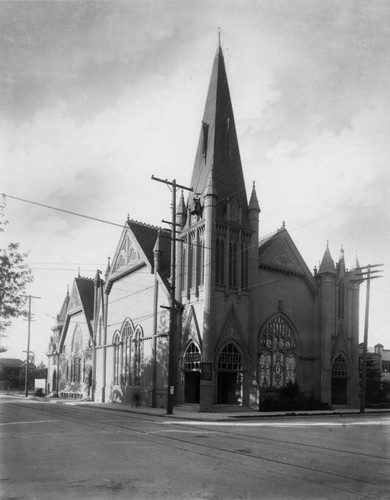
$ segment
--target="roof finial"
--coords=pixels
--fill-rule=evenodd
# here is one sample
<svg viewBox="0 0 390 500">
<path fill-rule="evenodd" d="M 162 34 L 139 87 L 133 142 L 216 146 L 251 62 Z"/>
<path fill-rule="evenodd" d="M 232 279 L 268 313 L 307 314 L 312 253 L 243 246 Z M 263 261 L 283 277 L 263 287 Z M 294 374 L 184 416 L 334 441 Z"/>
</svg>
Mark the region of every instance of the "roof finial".
<svg viewBox="0 0 390 500">
<path fill-rule="evenodd" d="M 80 278 L 81 277 L 80 272 L 80 267 L 78 267 L 78 278 Z"/>
<path fill-rule="evenodd" d="M 221 30 L 219 26 L 218 28 L 218 38 L 219 48 L 221 48 Z"/>
</svg>

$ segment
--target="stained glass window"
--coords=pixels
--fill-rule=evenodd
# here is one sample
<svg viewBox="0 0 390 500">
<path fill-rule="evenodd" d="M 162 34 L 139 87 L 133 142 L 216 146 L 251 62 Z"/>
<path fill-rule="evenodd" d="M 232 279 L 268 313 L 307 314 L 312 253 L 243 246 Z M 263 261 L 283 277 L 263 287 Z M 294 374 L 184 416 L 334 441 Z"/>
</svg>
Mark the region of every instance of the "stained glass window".
<svg viewBox="0 0 390 500">
<path fill-rule="evenodd" d="M 121 381 L 122 385 L 131 385 L 131 362 L 132 346 L 131 342 L 132 338 L 132 326 L 130 321 L 126 321 L 122 328 L 121 336 L 122 340 L 122 356 L 121 377 Z"/>
<path fill-rule="evenodd" d="M 142 352 L 141 337 L 142 331 L 139 329 L 136 330 L 134 341 L 134 385 L 141 385 L 141 378 L 142 358 Z"/>
<path fill-rule="evenodd" d="M 272 388 L 277 389 L 283 387 L 289 382 L 295 382 L 296 378 L 297 347 L 294 333 L 289 325 L 282 316 L 277 316 L 268 323 L 264 329 L 260 337 L 259 356 L 258 366 L 259 374 L 259 383 L 261 388 L 270 389 Z"/>
<path fill-rule="evenodd" d="M 114 347 L 114 383 L 115 385 L 119 384 L 120 374 L 120 347 L 121 349 L 120 340 L 120 332 L 115 332 L 113 341 Z"/>
</svg>

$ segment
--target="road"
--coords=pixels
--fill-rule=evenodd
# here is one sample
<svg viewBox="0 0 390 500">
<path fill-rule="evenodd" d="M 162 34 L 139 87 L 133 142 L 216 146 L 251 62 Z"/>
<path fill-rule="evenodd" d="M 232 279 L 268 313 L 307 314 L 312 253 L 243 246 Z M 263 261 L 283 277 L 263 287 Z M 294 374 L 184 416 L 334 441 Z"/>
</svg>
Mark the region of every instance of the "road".
<svg viewBox="0 0 390 500">
<path fill-rule="evenodd" d="M 145 415 L 85 405 L 38 402 L 33 400 L 0 396 L 0 469 L 2 499 L 208 499 L 386 499 L 390 498 L 390 414 L 318 417 L 262 418 L 241 418 L 220 422 L 191 421 Z"/>
</svg>

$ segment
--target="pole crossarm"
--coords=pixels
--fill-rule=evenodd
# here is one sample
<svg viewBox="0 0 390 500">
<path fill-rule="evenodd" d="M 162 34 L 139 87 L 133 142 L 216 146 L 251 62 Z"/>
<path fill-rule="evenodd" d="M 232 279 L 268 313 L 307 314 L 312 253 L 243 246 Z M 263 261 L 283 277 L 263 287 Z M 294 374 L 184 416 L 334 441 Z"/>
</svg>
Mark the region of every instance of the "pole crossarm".
<svg viewBox="0 0 390 500">
<path fill-rule="evenodd" d="M 383 267 L 383 264 L 373 264 L 358 268 L 360 272 L 356 273 L 358 277 L 357 281 L 361 282 L 365 281 L 367 282 L 366 289 L 366 298 L 365 317 L 364 330 L 363 353 L 362 365 L 361 384 L 360 413 L 364 413 L 365 409 L 366 401 L 367 377 L 368 339 L 369 312 L 370 296 L 370 283 L 372 279 L 383 278 L 383 269 L 372 269 L 375 268 Z"/>
<path fill-rule="evenodd" d="M 27 347 L 27 351 L 23 351 L 27 353 L 26 363 L 25 374 L 25 397 L 28 397 L 28 368 L 29 364 L 30 346 L 30 338 L 31 326 L 32 318 L 31 307 L 32 299 L 41 299 L 41 297 L 29 295 L 20 295 L 28 298 L 29 305 L 28 316 L 28 328 Z"/>
<path fill-rule="evenodd" d="M 182 189 L 187 190 L 192 192 L 194 191 L 193 188 L 177 184 L 175 180 L 174 181 L 170 181 L 158 178 L 153 175 L 151 177 L 152 181 L 153 180 L 164 183 L 168 185 L 174 186 L 177 189 Z"/>
<path fill-rule="evenodd" d="M 171 267 L 170 290 L 170 304 L 169 308 L 165 306 L 161 306 L 170 310 L 169 346 L 168 375 L 167 406 L 167 414 L 170 415 L 173 413 L 173 407 L 175 396 L 175 380 L 176 368 L 175 364 L 176 320 L 177 322 L 176 314 L 179 310 L 175 296 L 176 286 L 176 225 L 176 193 L 178 189 L 186 190 L 192 192 L 193 192 L 193 188 L 177 184 L 176 179 L 169 181 L 166 179 L 161 179 L 152 175 L 151 179 L 165 184 L 172 187 L 172 221 L 167 223 L 171 225 L 170 235 L 171 243 Z"/>
</svg>

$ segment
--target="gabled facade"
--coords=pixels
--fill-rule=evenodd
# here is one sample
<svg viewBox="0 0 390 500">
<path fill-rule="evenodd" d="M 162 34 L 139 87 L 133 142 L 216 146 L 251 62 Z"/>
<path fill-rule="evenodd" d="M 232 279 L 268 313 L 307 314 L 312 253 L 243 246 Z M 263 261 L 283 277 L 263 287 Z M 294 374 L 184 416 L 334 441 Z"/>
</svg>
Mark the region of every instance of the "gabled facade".
<svg viewBox="0 0 390 500">
<path fill-rule="evenodd" d="M 289 382 L 297 382 L 304 393 L 325 403 L 358 405 L 358 352 L 359 284 L 354 271 L 346 270 L 343 252 L 336 267 L 327 246 L 320 268 L 312 274 L 284 226 L 265 239 L 259 239 L 261 225 L 259 205 L 255 185 L 247 197 L 233 112 L 223 54 L 220 46 L 215 58 L 201 126 L 190 186 L 193 190 L 186 199 L 180 194 L 176 216 L 175 309 L 174 394 L 175 404 L 199 404 L 200 411 L 210 411 L 218 404 L 257 407 Z M 134 402 L 159 406 L 166 405 L 169 340 L 169 304 L 171 261 L 170 235 L 159 228 L 128 220 L 123 231 L 112 262 L 108 265 L 104 279 L 98 271 L 93 284 L 92 359 L 91 397 L 98 401 Z M 64 355 L 64 339 L 60 345 L 60 356 Z M 69 329 L 65 321 L 62 331 Z"/>
<path fill-rule="evenodd" d="M 94 295 L 94 283 L 91 279 L 78 276 L 74 281 L 71 292 L 66 295 L 63 305 L 57 319 L 56 325 L 52 329 L 53 333 L 50 340 L 48 355 L 48 392 L 64 397 L 78 399 L 90 399 L 92 394 L 93 332 L 92 324 Z"/>
</svg>

